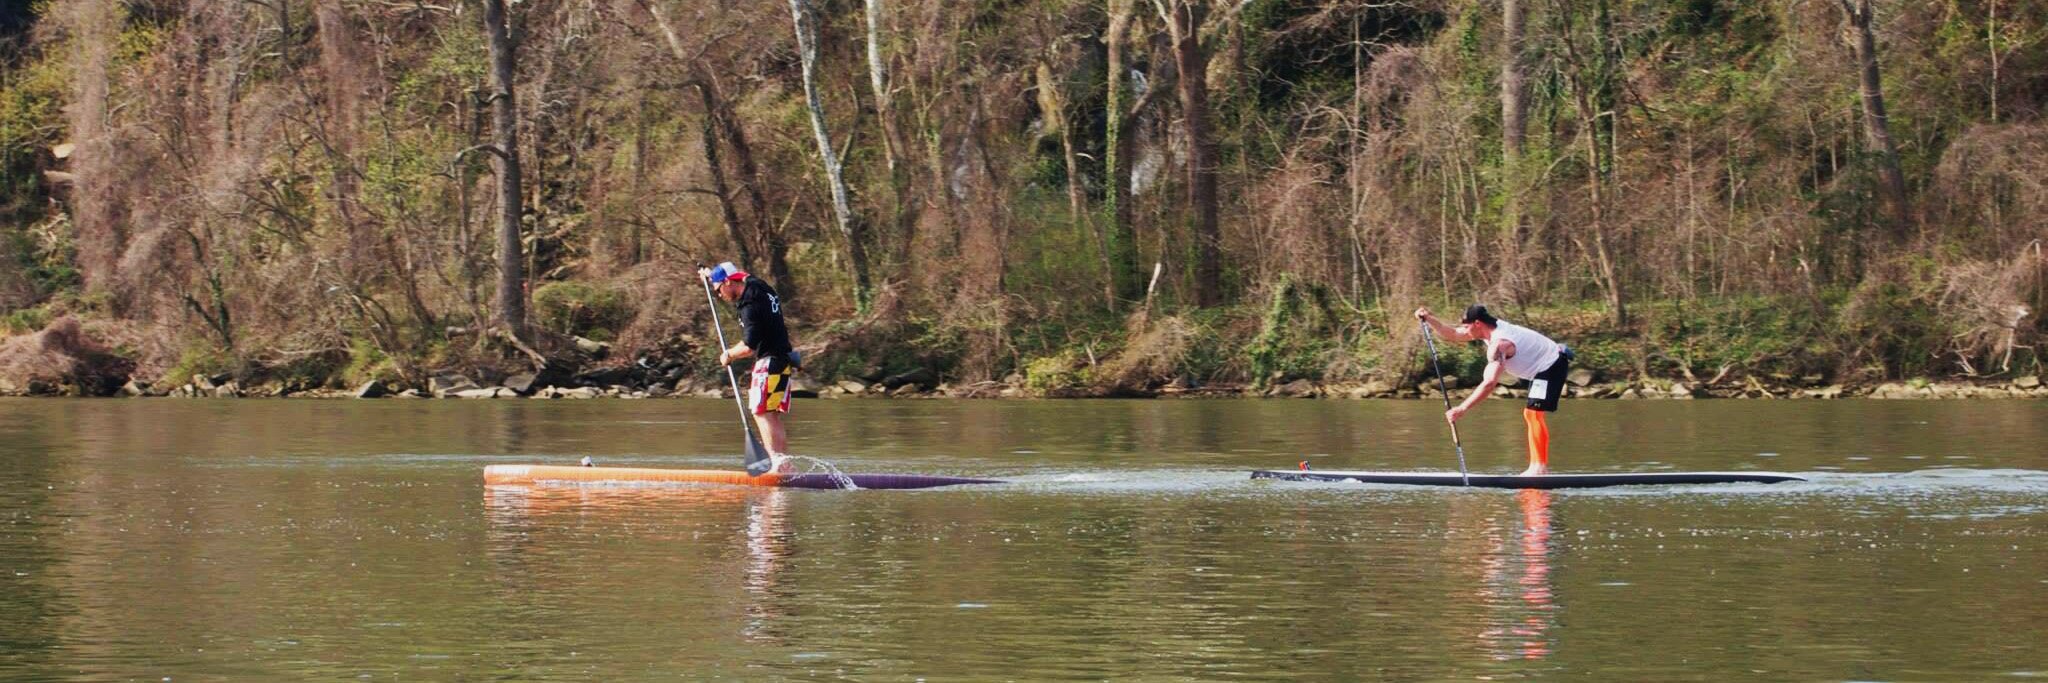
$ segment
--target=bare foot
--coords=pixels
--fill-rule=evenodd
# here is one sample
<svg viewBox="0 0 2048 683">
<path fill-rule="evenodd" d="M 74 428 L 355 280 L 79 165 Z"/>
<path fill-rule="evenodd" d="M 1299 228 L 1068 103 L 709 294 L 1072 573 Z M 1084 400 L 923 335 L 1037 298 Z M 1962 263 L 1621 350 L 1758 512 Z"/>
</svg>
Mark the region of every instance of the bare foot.
<svg viewBox="0 0 2048 683">
<path fill-rule="evenodd" d="M 1547 475 L 1549 472 L 1547 467 L 1543 465 L 1531 465 L 1517 476 L 1540 476 Z"/>
<path fill-rule="evenodd" d="M 794 460 L 785 455 L 775 454 L 771 456 L 771 471 L 780 474 L 796 474 L 796 464 Z"/>
</svg>

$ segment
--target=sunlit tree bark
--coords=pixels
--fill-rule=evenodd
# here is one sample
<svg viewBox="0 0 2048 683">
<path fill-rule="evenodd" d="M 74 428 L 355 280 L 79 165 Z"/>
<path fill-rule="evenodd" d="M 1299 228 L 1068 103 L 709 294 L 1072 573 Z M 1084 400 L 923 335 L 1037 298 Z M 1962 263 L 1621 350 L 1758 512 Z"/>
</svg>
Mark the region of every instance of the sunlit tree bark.
<svg viewBox="0 0 2048 683">
<path fill-rule="evenodd" d="M 1208 10 L 1201 0 L 1177 0 L 1162 8 L 1173 43 L 1184 128 L 1187 134 L 1189 151 L 1186 168 L 1190 204 L 1194 214 L 1193 235 L 1196 247 L 1195 282 L 1195 304 L 1206 307 L 1221 304 L 1222 296 L 1219 213 L 1220 205 L 1217 189 L 1217 150 L 1209 122 L 1207 71 L 1209 52 L 1202 44 L 1201 32 Z"/>
<path fill-rule="evenodd" d="M 499 322 L 519 341 L 528 341 L 524 263 L 521 238 L 522 199 L 516 99 L 513 85 L 515 76 L 517 39 L 512 34 L 505 0 L 485 0 L 483 17 L 489 45 L 494 154 L 496 158 L 499 211 L 497 263 L 499 271 L 496 302 Z"/>
<path fill-rule="evenodd" d="M 1897 151 L 1891 135 L 1882 89 L 1882 80 L 1877 55 L 1877 46 L 1873 28 L 1873 12 L 1870 0 L 1837 0 L 1852 31 L 1852 49 L 1857 63 L 1865 140 L 1877 166 L 1880 198 L 1886 210 L 1891 234 L 1897 238 L 1910 228 L 1906 191 Z"/>
<path fill-rule="evenodd" d="M 1524 235 L 1523 199 L 1526 189 L 1522 159 L 1526 136 L 1526 115 L 1529 104 L 1527 90 L 1527 63 L 1524 40 L 1526 6 L 1522 0 L 1502 0 L 1502 33 L 1503 53 L 1500 80 L 1501 95 L 1503 204 L 1502 221 L 1501 258 L 1513 291 L 1520 294 L 1527 286 L 1524 281 L 1535 245 Z"/>
<path fill-rule="evenodd" d="M 810 119 L 830 188 L 836 221 L 848 247 L 848 255 L 854 278 L 856 311 L 864 315 L 872 304 L 872 291 L 863 222 L 852 210 L 839 156 L 829 133 L 822 98 L 817 82 L 817 50 L 815 32 L 807 0 L 789 0 L 801 62 L 802 76 Z"/>
<path fill-rule="evenodd" d="M 1106 95 L 1105 176 L 1110 186 L 1105 194 L 1110 224 L 1105 232 L 1105 249 L 1109 253 L 1111 286 L 1119 299 L 1135 299 L 1142 284 L 1137 264 L 1134 229 L 1131 222 L 1131 156 L 1134 149 L 1133 138 L 1124 132 L 1134 124 L 1141 106 L 1125 107 L 1125 46 L 1134 14 L 1135 0 L 1110 0 L 1110 19 L 1103 38 L 1107 52 Z M 1149 89 L 1140 102 L 1152 100 Z"/>
</svg>

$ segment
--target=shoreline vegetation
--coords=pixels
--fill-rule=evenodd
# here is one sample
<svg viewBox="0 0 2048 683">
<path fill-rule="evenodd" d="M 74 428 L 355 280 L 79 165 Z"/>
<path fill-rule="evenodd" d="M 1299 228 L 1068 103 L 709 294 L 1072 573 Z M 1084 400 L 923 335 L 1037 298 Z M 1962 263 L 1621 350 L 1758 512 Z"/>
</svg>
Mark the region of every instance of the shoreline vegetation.
<svg viewBox="0 0 2048 683">
<path fill-rule="evenodd" d="M 907 325 L 799 329 L 796 335 L 808 363 L 791 384 L 799 398 L 1290 398 L 1435 400 L 1439 394 L 1418 341 L 1369 324 L 1332 324 L 1333 313 L 1298 319 L 1283 295 L 1276 310 L 1244 311 L 1201 322 L 1187 316 L 1151 320 L 1142 310 L 1080 345 L 1047 345 L 1041 355 L 1023 356 L 1001 379 L 960 380 L 954 330 Z M 1579 360 L 1568 380 L 1567 397 L 1578 399 L 1847 399 L 2048 398 L 2039 371 L 1890 379 L 1877 367 L 1841 368 L 1835 342 L 1798 311 L 1788 314 L 1770 299 L 1703 305 L 1644 307 L 1644 329 L 1618 334 L 1601 323 L 1597 309 L 1552 309 L 1525 313 L 1573 347 Z M 577 360 L 577 371 L 493 366 L 439 369 L 414 382 L 401 374 L 396 363 L 344 355 L 328 366 L 249 367 L 239 373 L 189 359 L 156 378 L 139 377 L 133 361 L 94 344 L 75 320 L 65 319 L 36 334 L 1 340 L 34 349 L 41 375 L 25 383 L 0 375 L 0 396 L 42 396 L 542 399 L 732 397 L 725 375 L 710 359 L 718 347 L 711 334 L 680 333 L 656 347 L 619 355 L 613 344 L 570 335 L 558 356 Z M 1484 368 L 1479 344 L 1441 345 L 1444 380 L 1454 400 L 1468 396 Z M 1509 376 L 1495 396 L 1524 397 L 1526 386 Z M 1364 320 L 1385 318 L 1376 311 L 1362 314 Z"/>
<path fill-rule="evenodd" d="M 971 383 L 934 382 L 932 372 L 914 371 L 897 375 L 821 381 L 799 374 L 790 387 L 797 398 L 958 399 L 1185 399 L 1224 398 L 1437 400 L 1440 395 L 1432 377 L 1419 385 L 1372 381 L 1318 382 L 1302 378 L 1261 388 L 1246 383 L 1177 380 L 1152 389 L 1085 386 L 1034 388 L 1023 375 Z M 424 390 L 371 380 L 353 388 L 306 387 L 276 380 L 246 385 L 226 373 L 193 376 L 184 384 L 131 379 L 106 396 L 191 398 L 442 399 L 589 399 L 732 398 L 732 389 L 723 381 L 693 377 L 672 382 L 633 382 L 606 385 L 602 374 L 551 385 L 529 373 L 509 377 L 485 386 L 460 373 L 435 375 Z M 1742 380 L 1710 384 L 1677 380 L 1599 381 L 1600 374 L 1575 368 L 1565 395 L 1571 399 L 1670 400 L 1715 399 L 1969 399 L 2048 398 L 2048 387 L 2037 374 L 2003 379 L 1930 380 L 1923 378 L 1875 383 L 1830 383 L 1818 376 Z M 0 379 L 0 397 L 87 397 L 71 387 L 37 381 L 24 388 Z M 1444 378 L 1452 401 L 1471 395 L 1471 383 L 1453 376 Z M 1497 398 L 1525 398 L 1525 385 L 1510 378 L 1494 391 Z"/>
<path fill-rule="evenodd" d="M 1572 391 L 1592 397 L 2040 397 L 2048 363 L 2048 9 L 2048 0 L 1700 0 L 1678 3 L 1631 0 L 1042 0 L 996 3 L 897 0 L 710 3 L 679 0 L 460 0 L 445 3 L 36 0 L 0 4 L 0 395 L 641 396 L 710 394 L 724 380 L 695 263 L 732 261 L 776 285 L 808 365 L 797 381 L 818 395 L 987 397 L 1432 396 L 1413 309 L 1457 310 L 1472 302 L 1573 346 L 1584 373 Z M 1483 365 L 1473 347 L 1445 348 L 1444 373 L 1471 387 Z"/>
<path fill-rule="evenodd" d="M 1120 399 L 1239 399 L 1438 400 L 1435 388 L 1397 387 L 1377 382 L 1321 384 L 1300 380 L 1261 391 L 1239 383 L 1185 387 L 1170 385 L 1150 394 L 1090 389 L 1033 390 L 1017 382 L 985 381 L 959 387 L 946 382 L 930 388 L 914 383 L 896 385 L 851 379 L 829 384 L 800 379 L 792 381 L 793 396 L 808 399 Z M 267 384 L 245 387 L 225 376 L 195 376 L 190 382 L 165 392 L 158 383 L 131 380 L 116 392 L 117 397 L 355 399 L 592 399 L 733 398 L 730 388 L 693 383 L 676 386 L 547 387 L 524 393 L 502 384 L 483 388 L 460 374 L 435 377 L 439 390 L 393 389 L 375 381 L 352 390 L 319 388 L 295 391 L 282 384 Z M 2002 382 L 1938 382 L 1918 379 L 1867 386 L 1751 383 L 1738 387 L 1698 387 L 1681 382 L 1619 382 L 1570 386 L 1565 396 L 1580 400 L 1802 399 L 1815 400 L 1876 399 L 2048 399 L 2048 391 L 2038 376 L 2029 375 Z M 1497 387 L 1495 397 L 1523 398 L 1527 390 L 1517 386 Z M 64 393 L 0 393 L 0 397 L 64 397 Z M 1448 394 L 1454 402 L 1470 395 L 1472 389 L 1452 387 Z"/>
</svg>

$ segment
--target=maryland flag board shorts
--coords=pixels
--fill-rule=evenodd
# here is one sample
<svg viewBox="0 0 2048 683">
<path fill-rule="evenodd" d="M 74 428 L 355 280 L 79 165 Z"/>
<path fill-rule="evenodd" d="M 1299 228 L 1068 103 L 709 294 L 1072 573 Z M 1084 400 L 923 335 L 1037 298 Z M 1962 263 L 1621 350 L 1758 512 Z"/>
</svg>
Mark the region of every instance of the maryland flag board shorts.
<svg viewBox="0 0 2048 683">
<path fill-rule="evenodd" d="M 778 357 L 762 357 L 753 365 L 748 401 L 751 411 L 755 414 L 781 413 L 790 411 L 791 401 L 788 385 L 793 369 L 786 360 Z"/>
</svg>

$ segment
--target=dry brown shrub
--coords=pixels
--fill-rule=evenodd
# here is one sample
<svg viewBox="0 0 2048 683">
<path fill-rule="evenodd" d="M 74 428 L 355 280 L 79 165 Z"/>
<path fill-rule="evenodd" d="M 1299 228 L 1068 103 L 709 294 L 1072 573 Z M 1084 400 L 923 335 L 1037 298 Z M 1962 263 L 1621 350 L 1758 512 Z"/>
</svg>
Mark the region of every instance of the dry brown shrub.
<svg viewBox="0 0 2048 683">
<path fill-rule="evenodd" d="M 0 311 L 10 311 L 32 305 L 39 299 L 37 289 L 18 265 L 22 260 L 12 240 L 0 238 Z"/>
<path fill-rule="evenodd" d="M 1989 249 L 2008 248 L 2048 237 L 2048 123 L 1985 124 L 1972 127 L 1944 152 L 1941 164 L 1935 169 L 1934 200 L 1943 219 L 1941 223 L 1959 228 L 1945 236 L 1975 247 L 1974 252 L 1990 256 Z"/>
<path fill-rule="evenodd" d="M 1430 213 L 1439 207 L 1424 170 L 1435 154 L 1427 149 L 1430 136 L 1413 134 L 1410 128 L 1426 128 L 1439 113 L 1441 93 L 1429 86 L 1433 69 L 1428 52 L 1413 47 L 1396 47 L 1377 53 L 1361 89 L 1360 138 L 1347 182 L 1358 188 L 1354 198 L 1352 230 L 1357 232 L 1359 273 L 1392 326 L 1378 350 L 1382 358 L 1413 357 L 1423 344 L 1418 336 L 1401 331 L 1413 308 L 1424 303 L 1424 274 L 1439 262 L 1435 226 L 1443 223 Z M 1381 373 L 1394 381 L 1406 380 L 1405 373 L 1382 364 Z M 1337 376 L 1349 378 L 1357 373 L 1350 367 L 1337 367 Z M 1368 291 L 1355 294 L 1363 301 Z"/>
<path fill-rule="evenodd" d="M 977 302 L 964 302 L 948 312 L 947 324 L 962 330 L 962 349 L 956 365 L 956 379 L 969 383 L 993 380 L 999 376 L 998 372 L 1016 357 L 1008 336 L 1012 323 L 1011 301 L 1006 296 Z"/>
<path fill-rule="evenodd" d="M 626 293 L 634 309 L 634 318 L 617 334 L 616 345 L 626 349 L 653 348 L 681 334 L 699 334 L 708 339 L 713 337 L 706 293 L 692 265 L 668 258 L 643 263 L 626 271 L 609 284 Z M 726 326 L 729 343 L 738 332 L 737 320 L 725 315 L 721 320 Z"/>
<path fill-rule="evenodd" d="M 1098 383 L 1117 390 L 1140 391 L 1152 389 L 1170 381 L 1183 371 L 1189 354 L 1197 342 L 1198 329 L 1181 316 L 1166 316 L 1135 325 L 1122 350 L 1099 365 L 1096 370 Z"/>
<path fill-rule="evenodd" d="M 54 321 L 38 333 L 9 338 L 0 342 L 0 382 L 24 391 L 41 383 L 53 391 L 99 396 L 113 394 L 126 381 L 134 369 L 134 363 L 113 354 L 89 336 L 76 318 L 65 316 Z"/>
<path fill-rule="evenodd" d="M 1937 306 L 1951 329 L 1949 354 L 1953 354 L 1963 371 L 1972 375 L 1987 371 L 2004 372 L 2011 370 L 2013 355 L 2017 349 L 2035 349 L 2040 337 L 2036 326 L 2039 302 L 2031 306 L 2026 302 L 2030 296 L 2038 296 L 2044 275 L 2048 273 L 2048 259 L 2043 259 L 2041 242 L 2037 241 L 2030 248 L 2010 259 L 1999 261 L 1978 261 L 1952 265 L 1944 269 L 1946 284 Z"/>
<path fill-rule="evenodd" d="M 56 15 L 71 38 L 74 98 L 67 109 L 72 137 L 77 146 L 69 164 L 77 179 L 71 195 L 70 208 L 77 231 L 78 263 L 88 285 L 97 285 L 101 279 L 110 277 L 124 237 L 122 207 L 109 195 L 124 179 L 125 160 L 108 130 L 110 64 L 121 20 L 119 4 L 103 2 L 72 2 L 55 6 Z"/>
<path fill-rule="evenodd" d="M 1269 280 L 1288 274 L 1308 282 L 1334 286 L 1343 284 L 1353 250 L 1348 221 L 1340 219 L 1347 202 L 1333 179 L 1329 155 L 1344 131 L 1342 118 L 1330 112 L 1310 118 L 1310 123 L 1283 156 L 1278 165 L 1250 187 L 1244 200 L 1250 205 L 1248 220 L 1234 221 L 1225 226 L 1225 246 L 1230 253 L 1250 254 L 1256 280 Z"/>
</svg>

